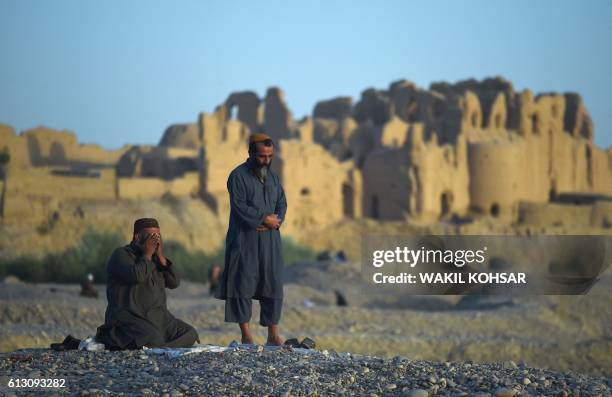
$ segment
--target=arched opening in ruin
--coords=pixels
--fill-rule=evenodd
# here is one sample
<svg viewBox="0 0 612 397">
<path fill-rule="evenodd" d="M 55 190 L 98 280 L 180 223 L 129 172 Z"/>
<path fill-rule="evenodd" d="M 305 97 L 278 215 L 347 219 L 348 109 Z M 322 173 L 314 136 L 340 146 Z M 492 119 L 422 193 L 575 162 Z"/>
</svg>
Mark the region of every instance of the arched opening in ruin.
<svg viewBox="0 0 612 397">
<path fill-rule="evenodd" d="M 155 170 L 151 168 L 147 168 L 143 170 L 142 171 L 140 176 L 145 177 L 157 177 L 159 176 Z M 168 177 L 164 179 L 172 179 Z"/>
<path fill-rule="evenodd" d="M 198 170 L 198 160 L 193 158 L 185 157 L 180 157 L 175 161 L 176 171 L 176 175 L 183 175 L 185 172 L 196 171 Z"/>
<path fill-rule="evenodd" d="M 418 121 L 418 104 L 416 101 L 412 101 L 407 107 L 406 111 L 407 121 L 410 122 L 414 122 Z"/>
<path fill-rule="evenodd" d="M 551 113 L 553 118 L 556 118 L 558 114 L 558 110 L 556 105 L 552 105 L 551 109 Z"/>
<path fill-rule="evenodd" d="M 0 180 L 5 180 L 6 178 L 6 166 L 10 161 L 10 152 L 8 147 L 4 146 L 0 151 Z"/>
<path fill-rule="evenodd" d="M 474 111 L 471 115 L 471 123 L 473 128 L 477 128 L 479 127 L 478 118 L 478 114 L 475 112 Z"/>
<path fill-rule="evenodd" d="M 49 156 L 49 163 L 56 165 L 64 164 L 66 161 L 66 155 L 65 150 L 61 143 L 57 142 L 53 142 L 50 147 Z"/>
<path fill-rule="evenodd" d="M 345 217 L 350 218 L 354 218 L 354 192 L 353 187 L 346 183 L 342 185 L 343 209 L 343 213 Z"/>
<path fill-rule="evenodd" d="M 531 122 L 532 132 L 537 133 L 539 133 L 539 127 L 538 116 L 535 112 L 531 117 Z"/>
<path fill-rule="evenodd" d="M 228 114 L 230 120 L 237 120 L 238 118 L 238 107 L 237 105 L 234 105 L 230 106 Z"/>
<path fill-rule="evenodd" d="M 493 203 L 490 208 L 490 214 L 494 217 L 498 217 L 500 214 L 500 207 L 498 203 Z"/>
<path fill-rule="evenodd" d="M 433 109 L 433 115 L 435 119 L 438 119 L 442 117 L 444 113 L 445 109 L 445 102 L 439 99 L 434 102 Z"/>
<path fill-rule="evenodd" d="M 440 216 L 442 217 L 450 213 L 451 209 L 452 209 L 453 199 L 453 195 L 451 191 L 445 191 L 441 194 L 440 199 Z"/>
<path fill-rule="evenodd" d="M 377 196 L 375 195 L 372 196 L 371 205 L 371 217 L 374 219 L 379 219 L 380 216 L 379 211 L 379 200 Z"/>
<path fill-rule="evenodd" d="M 303 187 L 300 191 L 300 195 L 303 196 L 309 196 L 310 194 L 310 189 L 307 187 Z"/>
</svg>

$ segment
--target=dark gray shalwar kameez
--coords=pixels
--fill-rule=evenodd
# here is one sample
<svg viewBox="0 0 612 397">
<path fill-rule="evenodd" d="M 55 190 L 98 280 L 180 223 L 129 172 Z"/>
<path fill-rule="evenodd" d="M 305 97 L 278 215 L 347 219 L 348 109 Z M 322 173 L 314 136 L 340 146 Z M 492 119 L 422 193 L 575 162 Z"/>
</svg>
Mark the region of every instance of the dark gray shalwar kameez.
<svg viewBox="0 0 612 397">
<path fill-rule="evenodd" d="M 283 294 L 282 274 L 283 264 L 280 230 L 257 231 L 266 216 L 275 213 L 279 219 L 284 220 L 287 208 L 286 198 L 278 176 L 270 170 L 264 182 L 259 179 L 250 163 L 246 161 L 231 172 L 227 182 L 227 186 L 230 198 L 230 213 L 229 226 L 226 238 L 225 264 L 216 297 L 225 300 L 225 321 L 243 323 L 251 319 L 251 299 L 259 300 L 261 307 L 260 324 L 266 326 L 279 323 L 281 313 Z"/>
<path fill-rule="evenodd" d="M 196 330 L 190 325 L 174 317 L 167 309 L 165 288 L 173 289 L 178 287 L 180 281 L 171 261 L 167 259 L 167 266 L 163 267 L 155 260 L 146 259 L 137 245 L 132 244 L 115 249 L 107 265 L 107 285 L 106 289 L 108 304 L 105 315 L 105 324 L 99 327 L 97 331 L 96 340 L 104 344 L 108 350 L 133 349 L 144 347 L 190 347 L 199 339 Z"/>
</svg>

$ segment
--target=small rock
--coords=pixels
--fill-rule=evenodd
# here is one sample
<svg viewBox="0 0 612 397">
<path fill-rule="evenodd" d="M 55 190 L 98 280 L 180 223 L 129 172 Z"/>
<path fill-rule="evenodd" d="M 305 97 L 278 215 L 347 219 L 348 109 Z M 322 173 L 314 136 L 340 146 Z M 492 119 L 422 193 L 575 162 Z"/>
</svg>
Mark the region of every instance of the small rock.
<svg viewBox="0 0 612 397">
<path fill-rule="evenodd" d="M 411 389 L 413 390 L 409 390 L 405 395 L 407 397 L 428 397 L 429 395 L 428 391 L 421 389 Z"/>
<path fill-rule="evenodd" d="M 389 391 L 392 390 L 393 390 L 397 388 L 397 385 L 392 383 L 393 384 L 389 384 L 385 386 L 385 389 Z"/>
<path fill-rule="evenodd" d="M 510 360 L 503 362 L 502 367 L 505 369 L 514 369 L 518 368 L 518 367 L 514 361 Z"/>
<path fill-rule="evenodd" d="M 7 275 L 9 276 L 4 277 L 3 282 L 5 284 L 17 284 L 21 283 L 21 281 L 17 276 L 11 275 Z"/>
<path fill-rule="evenodd" d="M 529 385 L 531 382 L 529 378 L 525 377 L 522 382 L 524 386 L 525 385 Z"/>
<path fill-rule="evenodd" d="M 495 397 L 514 397 L 516 393 L 517 392 L 513 389 L 503 388 L 499 389 L 497 389 L 495 393 Z"/>
</svg>

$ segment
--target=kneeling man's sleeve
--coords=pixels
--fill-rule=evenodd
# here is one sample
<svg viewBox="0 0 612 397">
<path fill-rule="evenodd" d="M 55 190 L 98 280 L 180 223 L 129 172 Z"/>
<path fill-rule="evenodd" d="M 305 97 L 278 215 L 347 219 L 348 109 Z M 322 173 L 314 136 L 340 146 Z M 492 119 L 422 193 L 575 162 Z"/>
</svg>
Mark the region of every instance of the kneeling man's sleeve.
<svg viewBox="0 0 612 397">
<path fill-rule="evenodd" d="M 142 257 L 136 262 L 132 259 L 125 249 L 121 248 L 117 248 L 113 253 L 109 261 L 108 268 L 109 276 L 120 280 L 128 284 L 137 284 L 142 283 L 151 277 L 153 269 L 155 265 L 153 262 Z"/>
</svg>

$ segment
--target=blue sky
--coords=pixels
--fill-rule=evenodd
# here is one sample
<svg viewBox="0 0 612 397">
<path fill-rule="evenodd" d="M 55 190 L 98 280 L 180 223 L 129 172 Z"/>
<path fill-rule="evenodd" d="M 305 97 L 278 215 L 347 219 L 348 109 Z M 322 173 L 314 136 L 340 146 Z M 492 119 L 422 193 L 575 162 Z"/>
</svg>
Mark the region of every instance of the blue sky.
<svg viewBox="0 0 612 397">
<path fill-rule="evenodd" d="M 202 1 L 68 1 L 0 0 L 0 122 L 10 124 L 19 131 L 39 125 L 76 131 L 81 142 L 100 144 L 107 148 L 117 148 L 126 143 L 157 143 L 168 124 L 195 121 L 200 111 L 211 111 L 233 91 L 254 90 L 262 97 L 269 86 L 280 86 L 296 119 L 311 112 L 316 101 L 344 94 L 356 98 L 367 87 L 386 88 L 391 81 L 405 78 L 427 88 L 432 81 L 451 81 L 500 75 L 512 81 L 517 90 L 528 88 L 536 92 L 579 92 L 583 97 L 595 123 L 595 142 L 602 147 L 612 146 L 612 1 L 429 1 Z"/>
</svg>

